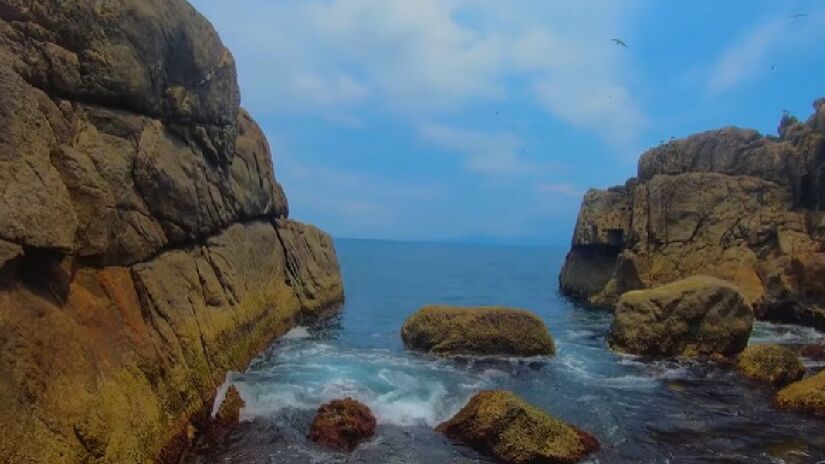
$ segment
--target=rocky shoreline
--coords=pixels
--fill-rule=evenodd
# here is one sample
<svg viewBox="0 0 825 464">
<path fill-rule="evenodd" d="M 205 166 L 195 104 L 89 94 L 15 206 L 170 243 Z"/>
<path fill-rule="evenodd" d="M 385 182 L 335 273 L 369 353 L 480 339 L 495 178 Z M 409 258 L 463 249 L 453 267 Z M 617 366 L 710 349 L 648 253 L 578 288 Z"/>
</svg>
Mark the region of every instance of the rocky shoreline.
<svg viewBox="0 0 825 464">
<path fill-rule="evenodd" d="M 590 190 L 583 199 L 570 249 L 558 280 L 564 293 L 599 306 L 614 307 L 624 292 L 657 286 L 697 274 L 717 277 L 737 285 L 759 319 L 800 324 L 825 329 L 825 247 L 825 196 L 825 99 L 814 101 L 814 113 L 805 123 L 785 114 L 779 126 L 778 137 L 764 136 L 752 130 L 726 128 L 668 142 L 641 155 L 637 177 L 607 190 Z"/>
<path fill-rule="evenodd" d="M 240 370 L 272 340 L 296 324 L 327 316 L 343 301 L 343 287 L 331 237 L 316 228 L 289 219 L 286 197 L 273 175 L 272 157 L 264 134 L 241 107 L 234 60 L 209 23 L 185 1 L 63 2 L 45 1 L 0 3 L 0 186 L 0 368 L 0 428 L 0 462 L 175 462 L 194 436 L 205 430 L 215 393 L 229 370 Z"/>
</svg>

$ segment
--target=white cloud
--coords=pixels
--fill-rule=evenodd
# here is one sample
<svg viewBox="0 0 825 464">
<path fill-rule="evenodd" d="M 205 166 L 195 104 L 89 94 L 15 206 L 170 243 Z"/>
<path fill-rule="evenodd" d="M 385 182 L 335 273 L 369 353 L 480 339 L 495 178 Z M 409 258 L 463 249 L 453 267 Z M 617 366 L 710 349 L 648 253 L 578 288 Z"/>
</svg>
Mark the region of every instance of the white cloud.
<svg viewBox="0 0 825 464">
<path fill-rule="evenodd" d="M 725 49 L 713 67 L 708 79 L 707 88 L 709 93 L 718 94 L 731 90 L 751 79 L 769 74 L 778 57 L 782 57 L 787 61 L 799 53 L 806 53 L 809 48 L 818 54 L 818 45 L 825 36 L 825 9 L 819 8 L 818 10 L 809 12 L 808 16 L 800 18 L 792 18 L 783 13 L 760 24 L 740 37 Z"/>
<path fill-rule="evenodd" d="M 514 134 L 507 132 L 492 133 L 459 129 L 447 126 L 430 124 L 421 128 L 421 137 L 440 149 L 461 154 L 465 157 L 465 164 L 468 170 L 483 174 L 497 176 L 521 176 L 531 174 L 536 174 L 537 166 L 520 156 L 524 148 L 524 142 Z"/>
<path fill-rule="evenodd" d="M 578 199 L 582 197 L 585 192 L 572 184 L 562 182 L 558 183 L 543 182 L 536 184 L 536 190 L 540 193 L 556 195 L 571 198 Z"/>
<path fill-rule="evenodd" d="M 643 112 L 628 86 L 632 49 L 620 49 L 609 41 L 627 28 L 636 2 L 562 1 L 523 0 L 516 4 L 503 0 L 300 0 L 228 2 L 221 0 L 192 0 L 213 21 L 237 57 L 245 104 L 256 114 L 303 112 L 342 120 L 365 105 L 385 107 L 409 119 L 416 125 L 436 114 L 463 110 L 466 103 L 502 101 L 523 96 L 524 90 L 550 115 L 623 148 L 636 138 L 644 122 Z"/>
</svg>

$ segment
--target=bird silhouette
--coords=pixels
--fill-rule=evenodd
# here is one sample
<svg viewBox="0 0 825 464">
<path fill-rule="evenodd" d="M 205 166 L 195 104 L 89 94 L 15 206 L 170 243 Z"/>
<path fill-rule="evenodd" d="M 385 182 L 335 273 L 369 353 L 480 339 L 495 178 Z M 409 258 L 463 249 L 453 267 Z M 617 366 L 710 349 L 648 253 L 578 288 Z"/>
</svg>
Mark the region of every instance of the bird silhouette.
<svg viewBox="0 0 825 464">
<path fill-rule="evenodd" d="M 617 38 L 612 38 L 614 39 L 611 39 L 616 45 L 621 46 L 625 48 L 627 48 L 627 44 L 622 40 Z"/>
<path fill-rule="evenodd" d="M 798 14 L 794 14 L 788 15 L 788 17 L 796 19 L 797 18 L 807 17 L 809 15 L 806 13 L 796 13 Z"/>
<path fill-rule="evenodd" d="M 774 70 L 776 65 L 774 64 L 771 65 L 771 70 Z"/>
</svg>

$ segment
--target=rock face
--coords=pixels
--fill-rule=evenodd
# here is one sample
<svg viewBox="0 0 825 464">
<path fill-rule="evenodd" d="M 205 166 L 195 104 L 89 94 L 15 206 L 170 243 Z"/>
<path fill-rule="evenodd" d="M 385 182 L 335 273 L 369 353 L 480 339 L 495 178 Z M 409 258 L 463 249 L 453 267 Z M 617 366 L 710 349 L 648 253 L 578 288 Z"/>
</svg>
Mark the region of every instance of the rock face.
<svg viewBox="0 0 825 464">
<path fill-rule="evenodd" d="M 330 238 L 319 230 L 287 219 L 288 207 L 282 189 L 274 179 L 270 150 L 261 130 L 240 107 L 234 60 L 209 23 L 182 0 L 63 1 L 51 0 L 0 0 L 0 207 L 0 405 L 0 462 L 92 462 L 125 463 L 174 460 L 192 427 L 189 420 L 205 413 L 228 369 L 240 369 L 274 337 L 286 331 L 297 320 L 321 317 L 343 299 L 336 255 Z"/>
<path fill-rule="evenodd" d="M 340 400 L 335 400 L 321 406 L 318 410 L 310 429 L 309 438 L 314 442 L 339 451 L 353 451 L 360 442 L 374 435 L 376 420 L 368 407 L 351 398 Z"/>
<path fill-rule="evenodd" d="M 753 313 L 736 287 L 722 280 L 705 276 L 695 276 L 651 289 L 626 292 L 620 299 L 608 339 L 611 348 L 626 353 L 657 357 L 688 356 L 720 354 L 729 355 L 738 353 L 746 348 L 753 324 Z"/>
<path fill-rule="evenodd" d="M 607 191 L 591 190 L 585 195 L 566 262 L 560 274 L 561 290 L 596 305 L 615 307 L 623 292 L 656 286 L 696 274 L 711 275 L 736 283 L 760 318 L 800 323 L 825 329 L 825 210 L 825 128 L 821 124 L 825 115 L 823 100 L 815 102 L 816 113 L 806 124 L 786 115 L 779 126 L 779 137 L 765 137 L 754 131 L 732 128 L 711 131 L 665 144 L 646 152 L 639 161 L 637 177 Z"/>
<path fill-rule="evenodd" d="M 408 318 L 402 326 L 401 335 L 404 344 L 410 349 L 446 356 L 459 355 L 552 356 L 555 352 L 554 342 L 547 328 L 541 319 L 528 311 L 498 307 L 463 308 L 443 306 L 426 306 Z"/>
<path fill-rule="evenodd" d="M 740 354 L 737 364 L 738 369 L 745 375 L 756 380 L 766 382 L 776 387 L 780 387 L 799 380 L 805 375 L 805 368 L 798 354 L 791 349 L 777 345 L 767 344 L 751 345 Z"/>
<path fill-rule="evenodd" d="M 775 398 L 775 403 L 779 408 L 801 412 L 821 418 L 825 418 L 825 370 L 815 375 L 789 385 L 778 392 Z"/>
<path fill-rule="evenodd" d="M 436 430 L 445 434 L 447 437 L 491 455 L 502 462 L 510 464 L 528 464 L 533 463 L 566 464 L 578 462 L 591 453 L 599 449 L 599 442 L 591 435 L 548 415 L 542 411 L 527 403 L 511 392 L 501 391 L 485 391 L 474 396 L 465 407 L 451 419 L 439 425 Z"/>
</svg>

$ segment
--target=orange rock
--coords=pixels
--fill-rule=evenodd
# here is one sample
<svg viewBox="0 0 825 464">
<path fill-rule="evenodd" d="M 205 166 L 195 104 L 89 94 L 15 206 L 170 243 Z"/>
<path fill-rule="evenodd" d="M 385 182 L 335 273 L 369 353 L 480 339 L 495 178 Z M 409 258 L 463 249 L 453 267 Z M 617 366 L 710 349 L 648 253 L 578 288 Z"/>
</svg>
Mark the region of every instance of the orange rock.
<svg viewBox="0 0 825 464">
<path fill-rule="evenodd" d="M 351 398 L 340 400 L 335 400 L 320 407 L 311 426 L 309 437 L 312 441 L 337 450 L 346 451 L 352 451 L 362 441 L 374 435 L 376 420 L 368 407 Z"/>
</svg>

